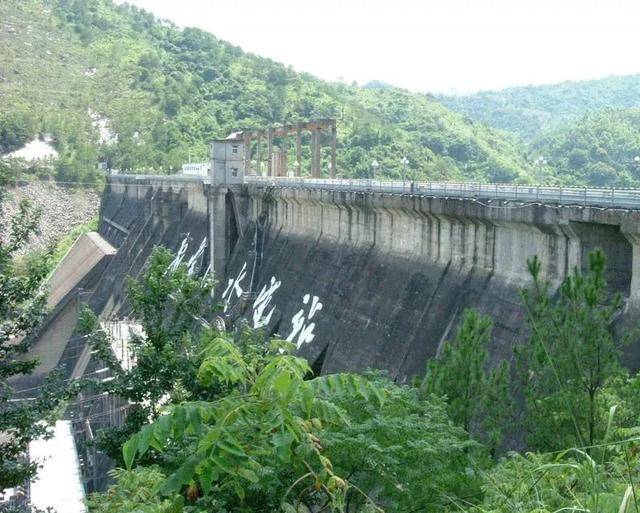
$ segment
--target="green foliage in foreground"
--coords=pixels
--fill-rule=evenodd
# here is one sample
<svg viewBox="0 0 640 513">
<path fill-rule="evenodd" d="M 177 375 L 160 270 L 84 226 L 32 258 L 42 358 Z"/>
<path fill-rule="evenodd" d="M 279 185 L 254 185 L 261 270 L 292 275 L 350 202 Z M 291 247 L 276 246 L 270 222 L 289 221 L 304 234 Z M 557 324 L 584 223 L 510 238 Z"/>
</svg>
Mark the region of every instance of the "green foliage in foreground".
<svg viewBox="0 0 640 513">
<path fill-rule="evenodd" d="M 420 399 L 418 390 L 400 387 L 383 378 L 342 374 L 306 379 L 312 372 L 305 360 L 286 354 L 291 344 L 274 340 L 267 349 L 254 348 L 243 354 L 232 341 L 210 332 L 205 338 L 199 377 L 203 384 L 233 387 L 214 401 L 185 402 L 168 407 L 165 413 L 130 439 L 123 447 L 124 461 L 129 468 L 149 451 L 156 452 L 168 476 L 157 488 L 173 505 L 192 504 L 193 511 L 235 511 L 239 512 L 314 511 L 324 505 L 327 511 L 377 511 L 382 504 L 392 511 L 409 511 L 418 506 L 425 509 L 445 507 L 461 495 L 478 493 L 478 483 L 468 455 L 477 451 L 477 445 L 468 440 L 463 430 L 454 427 L 447 418 L 444 407 L 438 401 Z M 411 440 L 411 452 L 407 455 L 406 440 Z M 466 467 L 467 474 L 458 470 Z"/>
<path fill-rule="evenodd" d="M 193 338 L 190 346 L 174 346 L 179 358 L 191 359 L 189 375 L 199 386 L 177 395 L 170 394 L 138 420 L 139 429 L 122 446 L 122 461 L 128 470 L 116 470 L 116 483 L 107 493 L 91 496 L 91 511 L 102 513 L 150 512 L 157 513 L 203 512 L 368 513 L 375 511 L 410 513 L 418 511 L 546 512 L 640 513 L 635 487 L 640 466 L 640 377 L 627 375 L 619 365 L 617 347 L 609 330 L 620 303 L 607 292 L 604 280 L 604 256 L 599 250 L 589 254 L 589 267 L 584 273 L 576 271 L 566 279 L 556 295 L 542 279 L 541 267 L 535 258 L 529 263 L 534 284 L 522 294 L 533 335 L 517 358 L 525 373 L 517 373 L 516 392 L 524 403 L 527 430 L 538 453 L 496 455 L 500 442 L 520 428 L 511 406 L 506 365 L 487 370 L 487 348 L 490 341 L 491 320 L 469 310 L 455 338 L 446 344 L 438 361 L 431 364 L 423 387 L 399 386 L 378 374 L 313 376 L 307 362 L 290 354 L 291 344 L 276 339 L 268 343 L 246 329 L 233 336 L 206 330 Z M 190 278 L 183 263 L 168 272 L 169 254 L 160 250 L 138 285 L 138 308 L 157 321 L 165 318 L 157 296 L 178 298 Z M 138 374 L 138 382 L 128 381 L 133 394 L 155 384 L 151 375 Z M 156 370 L 165 353 L 151 351 L 143 367 Z M 477 434 L 490 451 L 468 437 L 461 424 Z M 197 287 L 191 291 L 195 306 L 201 303 Z M 158 331 L 149 340 L 159 340 Z"/>
<path fill-rule="evenodd" d="M 637 485 L 639 477 L 637 451 L 637 440 L 632 444 L 613 446 L 611 450 L 613 454 L 604 461 L 599 461 L 590 456 L 586 451 L 574 449 L 555 453 L 538 454 L 532 453 L 521 454 L 513 453 L 508 455 L 485 475 L 484 500 L 477 508 L 472 508 L 468 511 L 499 512 L 551 513 L 560 511 L 594 513 L 636 513 L 640 511 Z"/>
<path fill-rule="evenodd" d="M 488 353 L 486 348 L 491 336 L 492 322 L 490 318 L 481 315 L 470 309 L 464 312 L 462 322 L 454 340 L 445 343 L 440 356 L 429 362 L 423 384 L 423 392 L 447 398 L 448 410 L 453 421 L 486 442 L 492 453 L 502 443 L 502 428 L 514 414 L 509 388 L 509 367 L 506 361 L 501 362 L 494 370 L 487 370 Z"/>
<path fill-rule="evenodd" d="M 613 333 L 613 322 L 622 309 L 622 300 L 618 294 L 612 296 L 605 283 L 605 255 L 599 250 L 588 254 L 588 268 L 585 274 L 576 269 L 561 285 L 557 295 L 553 295 L 550 285 L 541 278 L 541 265 L 536 257 L 528 263 L 533 279 L 533 289 L 523 291 L 523 299 L 532 333 L 529 343 L 521 348 L 520 356 L 524 379 L 524 395 L 527 403 L 528 429 L 532 446 L 541 450 L 558 449 L 574 446 L 592 446 L 603 439 L 610 404 L 605 401 L 604 390 L 609 382 L 624 372 L 619 360 L 620 344 L 625 339 Z"/>
<path fill-rule="evenodd" d="M 166 402 L 175 402 L 196 397 L 202 399 L 210 397 L 211 390 L 205 391 L 197 380 L 199 362 L 198 347 L 200 334 L 194 329 L 194 319 L 204 317 L 210 308 L 208 301 L 213 284 L 211 280 L 194 277 L 183 263 L 172 271 L 168 270 L 175 256 L 163 247 L 155 247 L 150 257 L 147 270 L 139 281 L 130 281 L 128 290 L 133 316 L 140 321 L 145 336 L 134 336 L 129 343 L 129 351 L 137 364 L 128 368 L 123 367 L 113 353 L 110 341 L 104 331 L 100 329 L 99 320 L 88 308 L 83 311 L 81 317 L 81 330 L 90 335 L 89 339 L 97 355 L 111 371 L 113 379 L 105 384 L 99 384 L 102 391 L 118 395 L 136 405 L 123 426 L 104 430 L 99 434 L 98 446 L 116 460 L 121 460 L 121 446 L 148 419 L 157 418 Z"/>
<path fill-rule="evenodd" d="M 37 261 L 22 268 L 16 265 L 15 254 L 37 229 L 40 212 L 32 203 L 22 201 L 5 232 L 0 234 L 0 492 L 7 488 L 22 484 L 34 475 L 38 464 L 23 457 L 30 441 L 45 435 L 49 423 L 53 418 L 53 413 L 63 399 L 62 391 L 54 376 L 44 384 L 41 390 L 35 391 L 27 398 L 16 399 L 10 380 L 18 376 L 31 374 L 38 364 L 37 359 L 29 358 L 30 334 L 37 328 L 45 313 L 46 295 L 42 285 L 46 274 L 46 267 Z M 0 209 L 2 205 L 3 184 L 0 176 Z"/>
<path fill-rule="evenodd" d="M 332 463 L 323 453 L 322 441 L 319 435 L 323 426 L 348 423 L 347 412 L 337 407 L 330 396 L 363 396 L 380 402 L 384 400 L 382 393 L 367 381 L 354 375 L 337 375 L 308 380 L 304 379 L 311 371 L 306 360 L 279 353 L 285 347 L 276 341 L 263 357 L 246 361 L 234 343 L 212 333 L 205 342 L 205 356 L 198 375 L 204 384 L 234 385 L 233 391 L 211 402 L 188 402 L 170 407 L 167 414 L 145 427 L 123 446 L 125 464 L 130 468 L 136 456 L 142 456 L 151 448 L 161 452 L 170 463 L 171 473 L 160 490 L 168 495 L 185 491 L 188 500 L 195 502 L 202 496 L 201 503 L 208 511 L 274 511 L 282 504 L 322 504 L 328 501 L 338 506 L 344 502 L 350 489 L 347 482 L 334 472 Z"/>
<path fill-rule="evenodd" d="M 337 403 L 349 413 L 350 423 L 326 429 L 320 436 L 326 448 L 326 455 L 333 463 L 336 472 L 348 477 L 348 482 L 376 498 L 385 511 L 396 512 L 453 510 L 468 499 L 479 495 L 480 478 L 476 458 L 484 462 L 486 455 L 478 444 L 468 439 L 463 430 L 448 420 L 446 405 L 436 397 L 425 398 L 418 388 L 396 385 L 385 379 L 373 377 L 374 383 L 385 392 L 385 402 L 380 405 L 361 396 L 353 399 L 349 397 L 338 398 Z M 349 503 L 345 508 L 345 512 L 366 511 L 366 502 L 361 495 L 352 494 Z"/>
<path fill-rule="evenodd" d="M 169 499 L 162 498 L 157 495 L 156 491 L 166 478 L 161 469 L 156 466 L 140 467 L 133 471 L 128 471 L 121 469 L 115 469 L 109 473 L 118 483 L 113 486 L 103 495 L 95 494 L 88 498 L 87 505 L 92 513 L 112 513 L 131 512 L 135 511 L 141 513 L 176 513 L 180 511 L 181 504 L 176 505 Z"/>
</svg>

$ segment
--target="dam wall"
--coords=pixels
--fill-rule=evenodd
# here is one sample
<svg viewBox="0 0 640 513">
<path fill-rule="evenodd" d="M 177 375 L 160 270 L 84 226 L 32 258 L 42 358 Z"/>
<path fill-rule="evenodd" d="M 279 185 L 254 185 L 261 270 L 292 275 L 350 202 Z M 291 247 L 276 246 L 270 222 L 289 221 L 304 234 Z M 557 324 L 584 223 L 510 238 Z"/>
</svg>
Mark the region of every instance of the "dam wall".
<svg viewBox="0 0 640 513">
<path fill-rule="evenodd" d="M 526 327 L 519 290 L 531 283 L 526 261 L 535 255 L 542 261 L 543 276 L 557 286 L 574 267 L 584 268 L 588 251 L 600 246 L 609 256 L 608 282 L 627 297 L 638 297 L 634 273 L 634 239 L 632 227 L 638 227 L 638 212 L 587 207 L 499 202 L 490 205 L 473 200 L 401 195 L 248 185 L 242 190 L 251 208 L 246 222 L 263 230 L 263 248 L 257 248 L 261 257 L 255 292 L 270 283 L 280 284 L 271 298 L 276 307 L 267 327 L 286 338 L 295 331 L 298 312 L 314 324 L 313 339 L 296 335 L 291 339 L 299 343 L 300 351 L 321 372 L 382 368 L 401 381 L 423 374 L 427 360 L 437 354 L 444 341 L 453 336 L 465 308 L 472 307 L 494 318 L 492 359 L 510 358 L 514 345 L 525 338 Z M 252 243 L 246 236 L 229 262 L 227 273 L 232 280 L 251 264 Z M 323 307 L 309 320 L 309 302 L 303 302 L 306 296 L 317 297 Z"/>
<path fill-rule="evenodd" d="M 640 212 L 632 210 L 585 206 L 435 197 L 424 195 L 282 187 L 267 183 L 251 183 L 217 190 L 195 177 L 151 177 L 119 176 L 110 178 L 102 200 L 100 235 L 118 250 L 88 303 L 104 320 L 119 320 L 130 314 L 126 298 L 126 278 L 140 274 L 154 245 L 160 244 L 179 254 L 202 276 L 214 264 L 218 284 L 214 295 L 225 311 L 212 310 L 211 319 L 220 315 L 230 328 L 241 317 L 252 326 L 294 342 L 317 372 L 382 368 L 401 382 L 424 373 L 425 365 L 454 334 L 465 308 L 472 307 L 494 318 L 492 360 L 510 357 L 514 344 L 526 339 L 526 326 L 519 291 L 530 282 L 526 261 L 535 255 L 542 261 L 544 277 L 557 286 L 574 267 L 585 268 L 587 252 L 599 246 L 608 254 L 607 281 L 627 298 L 627 311 L 634 312 L 640 298 L 638 274 Z"/>
<path fill-rule="evenodd" d="M 118 250 L 106 272 L 100 287 L 90 300 L 90 307 L 104 319 L 119 319 L 129 315 L 126 291 L 128 278 L 138 276 L 143 269 L 152 250 L 157 245 L 161 245 L 175 252 L 179 251 L 182 241 L 186 240 L 196 247 L 208 236 L 208 213 L 207 198 L 202 181 L 196 178 L 180 177 L 157 177 L 147 179 L 136 177 L 113 177 L 105 189 L 101 204 L 99 233 Z M 205 256 L 205 268 L 208 263 Z"/>
</svg>

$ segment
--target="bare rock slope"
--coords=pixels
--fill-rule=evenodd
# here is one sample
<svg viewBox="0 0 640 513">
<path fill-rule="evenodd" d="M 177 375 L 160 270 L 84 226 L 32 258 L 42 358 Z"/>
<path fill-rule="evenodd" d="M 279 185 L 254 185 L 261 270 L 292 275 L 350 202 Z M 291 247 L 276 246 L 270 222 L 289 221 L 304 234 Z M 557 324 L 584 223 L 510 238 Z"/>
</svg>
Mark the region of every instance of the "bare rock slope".
<svg viewBox="0 0 640 513">
<path fill-rule="evenodd" d="M 5 232 L 8 228 L 8 222 L 16 211 L 20 201 L 26 198 L 42 209 L 42 215 L 40 223 L 40 234 L 30 241 L 23 251 L 27 252 L 36 249 L 43 249 L 57 242 L 75 227 L 86 223 L 99 214 L 100 198 L 98 191 L 92 188 L 71 188 L 45 182 L 31 182 L 26 184 L 9 188 L 0 208 L 0 231 Z"/>
</svg>

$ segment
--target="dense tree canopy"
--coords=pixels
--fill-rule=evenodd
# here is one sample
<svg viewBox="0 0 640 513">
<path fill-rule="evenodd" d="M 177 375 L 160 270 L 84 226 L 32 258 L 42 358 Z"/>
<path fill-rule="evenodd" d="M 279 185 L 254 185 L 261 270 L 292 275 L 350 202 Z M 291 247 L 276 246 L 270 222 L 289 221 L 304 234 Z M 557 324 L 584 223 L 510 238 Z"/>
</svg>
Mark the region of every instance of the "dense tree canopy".
<svg viewBox="0 0 640 513">
<path fill-rule="evenodd" d="M 640 108 L 640 75 L 615 76 L 594 80 L 578 82 L 570 81 L 556 84 L 535 86 L 513 87 L 498 91 L 485 91 L 463 96 L 438 95 L 437 99 L 450 109 L 469 116 L 473 119 L 484 122 L 493 127 L 515 133 L 525 141 L 529 141 L 537 137 L 541 131 L 576 121 L 588 113 L 611 108 Z"/>
<path fill-rule="evenodd" d="M 640 183 L 640 109 L 623 110 L 609 109 L 589 114 L 571 125 L 546 132 L 530 144 L 531 155 L 545 160 L 547 169 L 552 169 L 560 182 L 581 185 L 593 185 L 603 187 L 637 187 Z"/>
<path fill-rule="evenodd" d="M 7 0 L 0 5 L 0 14 L 16 31 L 0 31 L 8 80 L 0 82 L 0 92 L 9 99 L 0 106 L 0 114 L 14 116 L 14 110 L 31 112 L 35 119 L 23 123 L 9 142 L 10 148 L 28 136 L 50 132 L 62 157 L 56 169 L 58 177 L 91 179 L 97 161 L 106 161 L 111 168 L 169 172 L 191 159 L 207 159 L 209 141 L 235 130 L 330 116 L 338 119 L 339 172 L 346 176 L 368 176 L 373 158 L 381 163 L 379 174 L 400 177 L 402 157 L 407 156 L 411 175 L 419 178 L 494 181 L 530 181 L 532 168 L 521 150 L 510 138 L 451 112 L 427 96 L 393 88 L 362 88 L 336 83 L 328 83 L 275 62 L 249 54 L 196 28 L 181 29 L 128 5 L 115 6 L 110 0 Z M 309 149 L 305 147 L 302 164 L 308 169 Z M 25 43 L 29 43 L 29 56 L 24 58 Z"/>
</svg>

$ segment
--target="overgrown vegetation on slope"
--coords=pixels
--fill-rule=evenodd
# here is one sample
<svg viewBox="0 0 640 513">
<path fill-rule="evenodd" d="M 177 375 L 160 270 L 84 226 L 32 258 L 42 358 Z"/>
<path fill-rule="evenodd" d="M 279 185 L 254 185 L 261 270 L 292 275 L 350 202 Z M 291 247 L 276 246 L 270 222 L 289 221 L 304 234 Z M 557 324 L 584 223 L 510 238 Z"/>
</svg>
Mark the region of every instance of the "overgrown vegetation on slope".
<svg viewBox="0 0 640 513">
<path fill-rule="evenodd" d="M 609 109 L 587 115 L 578 121 L 568 126 L 545 132 L 530 144 L 531 155 L 545 158 L 547 169 L 553 169 L 561 182 L 582 185 L 625 187 L 638 187 L 640 183 L 640 109 L 621 110 Z"/>
<path fill-rule="evenodd" d="M 526 144 L 530 162 L 534 163 L 536 181 L 568 185 L 587 185 L 605 187 L 639 187 L 640 181 L 640 148 L 640 120 L 638 107 L 640 107 L 640 74 L 626 77 L 613 77 L 589 82 L 574 82 L 545 86 L 511 88 L 495 92 L 483 92 L 464 97 L 438 97 L 442 103 L 452 109 L 491 126 L 509 131 L 520 136 Z"/>
<path fill-rule="evenodd" d="M 537 137 L 544 130 L 578 120 L 589 113 L 610 108 L 640 108 L 640 75 L 614 76 L 596 80 L 535 86 L 513 87 L 498 91 L 485 91 L 463 96 L 452 96 L 440 95 L 436 98 L 444 105 L 457 112 L 467 115 L 473 119 L 485 122 L 490 126 L 518 134 L 525 141 L 529 141 Z"/>
<path fill-rule="evenodd" d="M 0 491 L 22 485 L 35 475 L 39 464 L 24 457 L 29 444 L 33 440 L 44 436 L 56 410 L 65 398 L 65 391 L 54 372 L 42 386 L 30 391 L 28 396 L 15 397 L 11 379 L 31 374 L 38 365 L 38 360 L 29 354 L 31 342 L 30 335 L 39 325 L 45 313 L 46 305 L 46 294 L 43 288 L 43 282 L 48 269 L 41 259 L 35 259 L 22 267 L 17 265 L 15 255 L 26 243 L 31 235 L 36 232 L 40 213 L 38 207 L 25 199 L 0 233 Z M 4 198 L 5 178 L 0 172 L 0 212 Z"/>
<path fill-rule="evenodd" d="M 531 169 L 518 145 L 504 135 L 452 113 L 428 97 L 396 89 L 367 89 L 325 82 L 272 61 L 251 55 L 200 30 L 189 28 L 181 30 L 131 6 L 116 6 L 109 0 L 7 0 L 0 5 L 0 42 L 3 46 L 0 121 L 0 151 L 12 150 L 37 133 L 51 133 L 62 158 L 55 168 L 57 178 L 91 178 L 97 161 L 106 161 L 112 168 L 165 171 L 178 168 L 186 160 L 207 158 L 207 142 L 214 137 L 225 137 L 233 130 L 321 117 L 338 117 L 340 173 L 347 176 L 366 176 L 375 157 L 381 164 L 380 174 L 400 177 L 402 156 L 407 156 L 412 177 L 437 179 L 499 181 L 531 181 Z M 305 149 L 305 165 L 310 157 Z"/>
<path fill-rule="evenodd" d="M 116 484 L 105 494 L 94 494 L 90 500 L 91 510 L 99 513 L 150 512 L 327 512 L 340 513 L 440 511 L 535 512 L 568 511 L 638 513 L 639 443 L 640 380 L 620 366 L 619 346 L 611 331 L 613 318 L 622 308 L 618 298 L 610 294 L 604 281 L 604 255 L 599 251 L 591 253 L 587 272 L 576 271 L 564 281 L 557 295 L 541 280 L 538 260 L 529 261 L 534 286 L 522 292 L 532 336 L 517 354 L 517 366 L 486 371 L 486 347 L 491 335 L 491 320 L 469 310 L 456 336 L 429 366 L 423 386 L 400 386 L 379 374 L 314 376 L 306 361 L 289 354 L 291 344 L 276 339 L 266 343 L 261 334 L 242 328 L 233 335 L 207 330 L 196 333 L 184 323 L 166 324 L 167 315 L 197 314 L 210 285 L 190 276 L 184 265 L 167 272 L 170 254 L 156 249 L 144 278 L 134 288 L 134 310 L 150 335 L 134 341 L 142 369 L 123 371 L 109 354 L 109 342 L 101 331 L 95 331 L 91 342 L 113 369 L 116 379 L 102 385 L 143 400 L 144 415 L 103 440 L 127 470 L 115 470 Z M 538 453 L 504 453 L 519 433 L 526 433 L 528 444 Z M 520 401 L 518 412 L 513 406 L 512 392 Z M 96 321 L 87 313 L 87 329 Z"/>
</svg>

